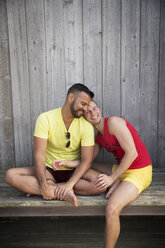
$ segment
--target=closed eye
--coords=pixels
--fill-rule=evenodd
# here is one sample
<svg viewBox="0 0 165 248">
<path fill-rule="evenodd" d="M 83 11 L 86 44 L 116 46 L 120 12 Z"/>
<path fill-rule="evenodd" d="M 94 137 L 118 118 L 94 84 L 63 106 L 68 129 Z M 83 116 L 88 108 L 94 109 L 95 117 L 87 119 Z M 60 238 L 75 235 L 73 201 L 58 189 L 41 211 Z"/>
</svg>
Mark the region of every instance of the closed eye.
<svg viewBox="0 0 165 248">
<path fill-rule="evenodd" d="M 84 102 L 80 103 L 84 106 L 88 105 Z"/>
</svg>

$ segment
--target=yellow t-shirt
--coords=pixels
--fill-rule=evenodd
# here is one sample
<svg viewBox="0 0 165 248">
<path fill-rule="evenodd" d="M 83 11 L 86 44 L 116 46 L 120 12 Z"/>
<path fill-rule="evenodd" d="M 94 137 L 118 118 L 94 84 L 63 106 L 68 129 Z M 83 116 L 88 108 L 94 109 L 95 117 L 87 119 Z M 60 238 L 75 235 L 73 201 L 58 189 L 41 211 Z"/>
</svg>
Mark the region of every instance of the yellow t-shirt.
<svg viewBox="0 0 165 248">
<path fill-rule="evenodd" d="M 46 161 L 45 162 L 46 166 L 52 168 L 52 162 L 56 159 L 68 160 L 72 160 L 79 159 L 81 154 L 81 146 L 94 146 L 94 129 L 92 125 L 82 117 L 78 118 L 74 118 L 69 128 L 68 132 L 70 132 L 70 145 L 67 149 L 65 146 L 68 140 L 65 135 L 67 130 L 62 117 L 61 108 L 53 110 L 40 114 L 36 122 L 35 130 L 34 132 L 34 136 L 41 138 L 47 139 Z M 61 168 L 61 170 L 66 170 L 70 168 Z"/>
</svg>

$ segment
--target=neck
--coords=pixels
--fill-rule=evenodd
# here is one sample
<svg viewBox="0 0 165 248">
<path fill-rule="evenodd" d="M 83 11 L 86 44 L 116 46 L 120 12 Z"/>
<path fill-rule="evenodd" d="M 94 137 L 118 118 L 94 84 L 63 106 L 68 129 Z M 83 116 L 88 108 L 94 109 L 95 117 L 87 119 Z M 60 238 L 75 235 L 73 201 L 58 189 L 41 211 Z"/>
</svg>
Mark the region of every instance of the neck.
<svg viewBox="0 0 165 248">
<path fill-rule="evenodd" d="M 68 108 L 67 104 L 63 104 L 65 105 L 63 106 L 61 111 L 63 119 L 64 122 L 67 127 L 69 126 L 67 125 L 70 125 L 74 118 L 70 111 L 69 106 Z"/>
<path fill-rule="evenodd" d="M 100 122 L 95 125 L 94 125 L 97 130 L 103 135 L 104 133 L 104 118 L 102 117 L 100 121 Z"/>
</svg>

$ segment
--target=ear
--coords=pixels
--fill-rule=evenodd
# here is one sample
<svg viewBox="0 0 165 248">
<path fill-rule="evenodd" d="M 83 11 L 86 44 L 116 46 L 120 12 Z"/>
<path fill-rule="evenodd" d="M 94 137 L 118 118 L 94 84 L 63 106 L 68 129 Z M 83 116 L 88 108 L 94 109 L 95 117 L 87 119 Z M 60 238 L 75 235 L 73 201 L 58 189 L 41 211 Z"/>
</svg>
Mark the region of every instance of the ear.
<svg viewBox="0 0 165 248">
<path fill-rule="evenodd" d="M 69 103 L 71 103 L 74 99 L 75 97 L 73 93 L 69 93 L 68 95 L 68 99 L 67 97 Z"/>
</svg>

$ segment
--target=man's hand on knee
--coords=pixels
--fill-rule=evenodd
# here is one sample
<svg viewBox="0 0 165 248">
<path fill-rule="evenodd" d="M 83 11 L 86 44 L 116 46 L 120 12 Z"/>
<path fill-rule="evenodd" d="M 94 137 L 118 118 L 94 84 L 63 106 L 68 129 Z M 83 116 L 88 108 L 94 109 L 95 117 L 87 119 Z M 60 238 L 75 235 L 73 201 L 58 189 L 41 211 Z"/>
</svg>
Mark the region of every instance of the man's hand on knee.
<svg viewBox="0 0 165 248">
<path fill-rule="evenodd" d="M 110 188 L 107 194 L 106 195 L 107 200 L 110 196 L 119 185 L 121 181 L 122 180 L 117 180 L 117 182 L 116 180 Z"/>
</svg>

